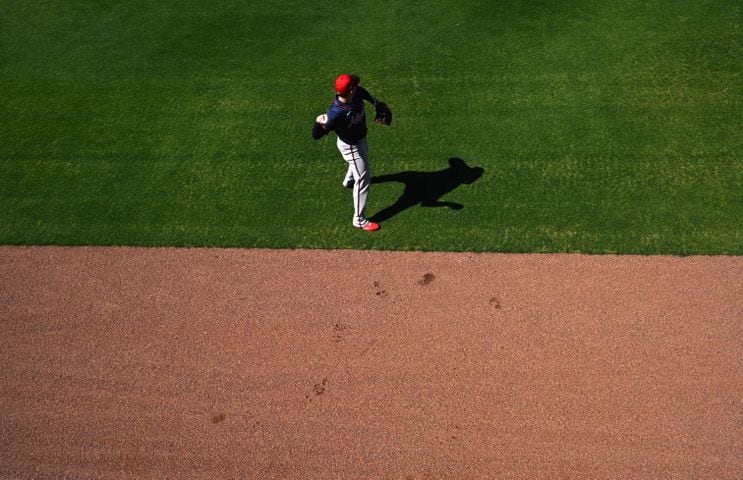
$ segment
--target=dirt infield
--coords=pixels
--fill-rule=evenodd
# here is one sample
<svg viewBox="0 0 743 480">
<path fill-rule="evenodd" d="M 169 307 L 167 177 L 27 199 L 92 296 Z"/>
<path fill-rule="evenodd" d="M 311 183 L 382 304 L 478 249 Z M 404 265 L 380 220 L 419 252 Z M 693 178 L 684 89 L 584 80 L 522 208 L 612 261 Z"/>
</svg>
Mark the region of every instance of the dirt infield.
<svg viewBox="0 0 743 480">
<path fill-rule="evenodd" d="M 204 478 L 337 478 L 341 479 L 546 478 L 741 479 L 743 469 L 743 258 L 468 254 L 248 250 L 0 247 L 0 362 L 0 478 Z"/>
</svg>

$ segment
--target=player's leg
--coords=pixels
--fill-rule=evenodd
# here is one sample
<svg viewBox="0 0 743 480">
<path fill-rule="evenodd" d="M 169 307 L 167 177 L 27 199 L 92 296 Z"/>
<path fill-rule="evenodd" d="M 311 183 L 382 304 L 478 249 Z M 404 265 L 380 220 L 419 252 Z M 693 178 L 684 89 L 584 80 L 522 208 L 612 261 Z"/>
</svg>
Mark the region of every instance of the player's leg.
<svg viewBox="0 0 743 480">
<path fill-rule="evenodd" d="M 355 182 L 354 181 L 353 172 L 353 168 L 350 164 L 347 169 L 346 174 L 342 183 L 342 185 L 346 188 L 352 188 Z"/>
<path fill-rule="evenodd" d="M 357 215 L 355 219 L 354 225 L 358 227 L 365 225 L 368 221 L 366 218 L 366 207 L 368 195 L 371 183 L 371 176 L 368 149 L 368 144 L 366 139 L 362 139 L 356 146 L 356 152 L 357 157 L 354 162 L 354 196 L 356 200 L 356 209 Z"/>
<path fill-rule="evenodd" d="M 353 225 L 358 228 L 363 228 L 369 223 L 366 217 L 365 211 L 368 193 L 371 182 L 371 174 L 369 170 L 368 153 L 368 146 L 365 139 L 355 145 L 350 145 L 338 139 L 337 146 L 345 161 L 347 162 L 354 181 L 353 192 L 354 208 Z"/>
</svg>

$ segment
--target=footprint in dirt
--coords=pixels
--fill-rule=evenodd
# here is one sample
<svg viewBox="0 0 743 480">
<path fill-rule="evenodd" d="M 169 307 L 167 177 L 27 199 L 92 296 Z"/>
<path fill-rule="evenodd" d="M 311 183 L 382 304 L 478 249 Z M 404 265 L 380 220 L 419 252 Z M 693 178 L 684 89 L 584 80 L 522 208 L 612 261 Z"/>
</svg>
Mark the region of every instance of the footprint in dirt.
<svg viewBox="0 0 743 480">
<path fill-rule="evenodd" d="M 381 298 L 386 298 L 388 295 L 386 291 L 382 288 L 380 282 L 374 280 L 373 284 L 376 291 L 375 295 Z"/>
<path fill-rule="evenodd" d="M 323 379 L 321 383 L 315 384 L 314 389 L 313 387 L 314 392 L 317 396 L 321 395 L 325 393 L 328 380 L 327 376 Z"/>
<path fill-rule="evenodd" d="M 337 343 L 342 341 L 345 339 L 344 338 L 343 334 L 347 327 L 347 326 L 341 323 L 336 323 L 333 328 L 334 332 L 333 337 L 332 335 L 332 340 Z"/>
<path fill-rule="evenodd" d="M 314 396 L 309 394 L 305 395 L 305 399 L 312 402 L 313 397 L 321 396 L 325 393 L 327 386 L 328 380 L 325 376 L 321 382 L 314 385 L 313 390 Z"/>
<path fill-rule="evenodd" d="M 421 280 L 418 281 L 419 285 L 424 286 L 429 285 L 435 279 L 435 275 L 432 273 L 426 273 Z"/>
<path fill-rule="evenodd" d="M 226 419 L 226 414 L 222 413 L 216 415 L 211 418 L 211 422 L 214 424 L 217 424 L 225 421 Z"/>
</svg>

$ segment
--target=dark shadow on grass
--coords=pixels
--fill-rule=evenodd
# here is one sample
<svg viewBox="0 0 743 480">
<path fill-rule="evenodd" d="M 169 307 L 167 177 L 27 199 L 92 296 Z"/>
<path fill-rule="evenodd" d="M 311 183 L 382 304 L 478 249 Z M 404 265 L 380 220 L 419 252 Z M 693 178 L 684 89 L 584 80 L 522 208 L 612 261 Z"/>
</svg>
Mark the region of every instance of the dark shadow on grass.
<svg viewBox="0 0 743 480">
<path fill-rule="evenodd" d="M 370 220 L 377 222 L 382 222 L 389 219 L 413 206 L 420 205 L 426 207 L 445 207 L 455 210 L 459 210 L 465 207 L 459 203 L 443 201 L 439 199 L 464 184 L 471 184 L 479 179 L 483 175 L 484 169 L 480 167 L 469 167 L 461 158 L 449 158 L 449 168 L 439 171 L 427 172 L 409 171 L 386 175 L 372 178 L 372 184 L 378 184 L 392 182 L 404 183 L 405 187 L 404 192 L 396 202 L 373 215 Z"/>
</svg>

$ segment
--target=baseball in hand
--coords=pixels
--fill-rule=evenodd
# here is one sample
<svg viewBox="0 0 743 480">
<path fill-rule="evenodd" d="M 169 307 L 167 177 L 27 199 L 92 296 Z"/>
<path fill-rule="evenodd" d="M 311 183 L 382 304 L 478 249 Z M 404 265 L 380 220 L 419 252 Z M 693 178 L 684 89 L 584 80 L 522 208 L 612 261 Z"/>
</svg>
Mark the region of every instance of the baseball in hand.
<svg viewBox="0 0 743 480">
<path fill-rule="evenodd" d="M 327 115 L 325 114 L 321 114 L 316 118 L 316 122 L 322 124 L 328 123 L 327 122 Z"/>
</svg>

